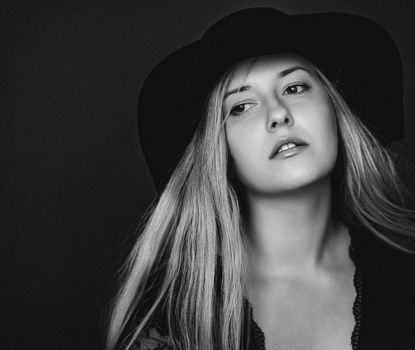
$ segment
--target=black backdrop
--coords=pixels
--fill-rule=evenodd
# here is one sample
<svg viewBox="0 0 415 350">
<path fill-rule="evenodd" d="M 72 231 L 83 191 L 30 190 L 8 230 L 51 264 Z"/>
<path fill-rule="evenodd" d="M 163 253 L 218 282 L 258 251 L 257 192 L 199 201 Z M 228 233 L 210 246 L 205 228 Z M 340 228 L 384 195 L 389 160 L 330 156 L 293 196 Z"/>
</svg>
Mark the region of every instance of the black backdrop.
<svg viewBox="0 0 415 350">
<path fill-rule="evenodd" d="M 1 164 L 1 201 L 2 266 L 0 349 L 102 349 L 106 311 L 109 299 L 115 291 L 115 271 L 131 246 L 136 219 L 153 198 L 154 190 L 140 150 L 135 115 L 137 97 L 142 81 L 153 65 L 166 54 L 200 35 L 212 21 L 233 10 L 262 5 L 274 6 L 290 13 L 335 10 L 365 15 L 379 21 L 395 38 L 402 53 L 405 73 L 406 139 L 396 145 L 414 164 L 415 136 L 415 82 L 414 7 L 410 8 L 410 1 L 315 0 L 247 1 L 238 0 L 208 1 L 120 1 L 2 1 L 0 14 L 1 42 L 0 58 Z"/>
</svg>

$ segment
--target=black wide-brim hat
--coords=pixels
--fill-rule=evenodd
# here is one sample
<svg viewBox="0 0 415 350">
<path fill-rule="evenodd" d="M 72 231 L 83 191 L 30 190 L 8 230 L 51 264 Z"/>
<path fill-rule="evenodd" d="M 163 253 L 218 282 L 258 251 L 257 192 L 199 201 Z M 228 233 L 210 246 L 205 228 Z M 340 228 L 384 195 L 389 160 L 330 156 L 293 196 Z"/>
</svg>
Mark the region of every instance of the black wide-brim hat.
<svg viewBox="0 0 415 350">
<path fill-rule="evenodd" d="M 224 72 L 236 62 L 252 57 L 288 52 L 301 55 L 317 66 L 339 90 L 351 108 L 384 146 L 404 137 L 404 127 L 402 65 L 397 47 L 389 34 L 378 24 L 370 19 L 355 15 L 334 12 L 290 15 L 272 8 L 249 8 L 230 14 L 210 27 L 201 38 L 175 51 L 158 63 L 148 76 L 141 90 L 138 106 L 138 126 L 141 146 L 155 185 L 160 194 L 191 139 L 199 120 L 203 115 L 202 110 L 207 95 Z"/>
</svg>

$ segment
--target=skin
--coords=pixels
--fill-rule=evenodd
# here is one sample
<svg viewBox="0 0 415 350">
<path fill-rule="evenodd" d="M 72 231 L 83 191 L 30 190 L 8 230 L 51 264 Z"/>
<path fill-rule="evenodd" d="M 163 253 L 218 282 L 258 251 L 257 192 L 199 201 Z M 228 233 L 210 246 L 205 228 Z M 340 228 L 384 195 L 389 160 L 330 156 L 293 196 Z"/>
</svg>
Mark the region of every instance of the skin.
<svg viewBox="0 0 415 350">
<path fill-rule="evenodd" d="M 226 97 L 223 103 L 223 110 L 228 117 L 225 124 L 226 135 L 230 155 L 234 164 L 236 175 L 243 185 L 246 211 L 245 230 L 251 244 L 249 253 L 250 277 L 249 299 L 254 309 L 254 317 L 265 333 L 267 349 L 282 347 L 301 350 L 305 346 L 310 349 L 350 349 L 350 337 L 354 323 L 352 309 L 355 293 L 352 282 L 354 267 L 348 254 L 350 239 L 346 225 L 333 221 L 331 214 L 331 191 L 330 176 L 337 158 L 337 126 L 335 112 L 327 92 L 309 62 L 303 58 L 292 54 L 283 54 L 258 58 L 253 64 L 241 62 L 232 74 L 227 91 L 231 91 L 243 86 L 250 86 Z M 270 153 L 279 139 L 288 136 L 297 136 L 309 144 L 301 152 L 290 158 L 270 158 Z M 294 66 L 303 67 L 282 77 L 277 74 Z M 299 331 L 304 336 L 298 337 Z"/>
</svg>

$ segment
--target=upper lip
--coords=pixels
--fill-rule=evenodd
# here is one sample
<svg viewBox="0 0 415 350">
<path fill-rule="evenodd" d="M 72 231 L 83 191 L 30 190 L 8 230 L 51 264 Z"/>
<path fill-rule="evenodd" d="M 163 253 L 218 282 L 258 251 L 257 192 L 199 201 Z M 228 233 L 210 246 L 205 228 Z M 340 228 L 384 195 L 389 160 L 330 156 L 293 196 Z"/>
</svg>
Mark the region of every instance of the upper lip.
<svg viewBox="0 0 415 350">
<path fill-rule="evenodd" d="M 293 143 L 297 145 L 307 145 L 307 143 L 303 140 L 297 137 L 293 137 L 289 136 L 291 137 L 280 138 L 276 144 L 273 148 L 271 154 L 270 153 L 270 158 L 272 158 L 277 154 L 278 150 L 282 145 L 290 143 Z"/>
</svg>

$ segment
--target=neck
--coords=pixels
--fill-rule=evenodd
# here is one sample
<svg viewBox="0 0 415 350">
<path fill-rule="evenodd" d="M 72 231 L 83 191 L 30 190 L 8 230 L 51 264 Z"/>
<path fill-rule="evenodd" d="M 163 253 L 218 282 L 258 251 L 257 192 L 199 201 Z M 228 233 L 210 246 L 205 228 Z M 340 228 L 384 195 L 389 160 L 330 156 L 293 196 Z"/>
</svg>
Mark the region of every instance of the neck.
<svg viewBox="0 0 415 350">
<path fill-rule="evenodd" d="M 302 274 L 317 270 L 332 260 L 340 240 L 345 239 L 343 226 L 342 237 L 340 239 L 339 226 L 331 219 L 331 191 L 330 178 L 326 177 L 320 181 L 298 191 L 272 196 L 265 196 L 255 193 L 246 193 L 246 199 L 247 219 L 245 223 L 245 228 L 250 246 L 250 260 L 256 270 L 263 275 L 282 275 L 301 272 Z"/>
</svg>

